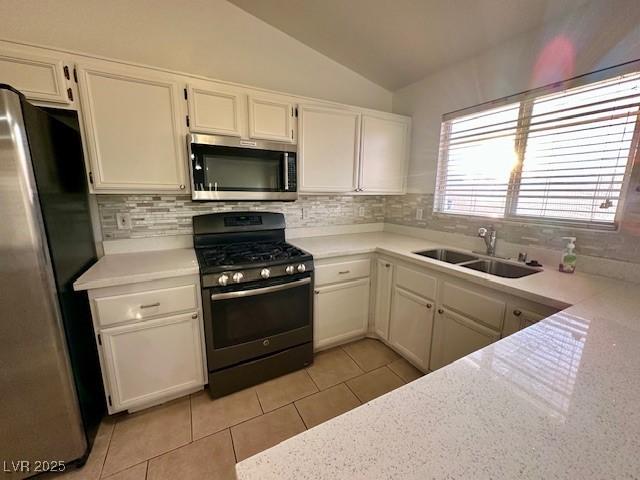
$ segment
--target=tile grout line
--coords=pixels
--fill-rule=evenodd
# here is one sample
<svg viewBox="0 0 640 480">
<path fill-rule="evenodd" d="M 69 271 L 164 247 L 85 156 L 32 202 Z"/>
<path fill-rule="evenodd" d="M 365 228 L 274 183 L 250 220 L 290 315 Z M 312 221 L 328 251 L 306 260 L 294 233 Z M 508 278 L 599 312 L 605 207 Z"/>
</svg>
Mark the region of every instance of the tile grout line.
<svg viewBox="0 0 640 480">
<path fill-rule="evenodd" d="M 317 389 L 319 393 L 321 390 L 319 386 L 313 378 L 311 374 L 309 373 L 308 369 L 309 367 L 304 368 L 304 369 L 311 380 L 312 382 L 315 386 Z M 315 357 L 315 354 L 314 355 Z"/>
<path fill-rule="evenodd" d="M 189 395 L 189 400 L 190 426 L 190 433 L 191 443 L 194 442 L 193 429 L 193 417 L 192 398 L 192 394 Z"/>
<path fill-rule="evenodd" d="M 238 457 L 236 451 L 234 439 L 231 431 L 231 427 L 228 427 L 227 430 L 229 430 L 229 435 L 231 439 L 233 453 L 234 455 L 234 461 L 237 465 L 238 461 Z"/>
<path fill-rule="evenodd" d="M 360 404 L 360 406 L 364 405 L 364 403 L 358 396 L 349 386 L 346 382 L 346 381 L 341 384 L 344 384 L 347 389 L 351 392 Z"/>
<path fill-rule="evenodd" d="M 293 402 L 293 405 L 295 409 L 305 428 L 305 430 L 309 430 L 309 428 L 306 423 L 297 406 L 295 402 Z"/>
<path fill-rule="evenodd" d="M 255 394 L 258 401 L 259 406 L 262 413 L 263 416 L 265 413 L 264 409 L 260 400 L 260 398 L 258 394 L 258 392 L 256 388 L 254 388 L 254 394 Z M 252 417 L 255 418 L 257 417 Z M 241 423 L 243 423 L 242 421 Z"/>
<path fill-rule="evenodd" d="M 100 469 L 98 477 L 98 479 L 101 479 L 103 475 L 104 467 L 106 463 L 110 449 L 114 434 L 115 434 L 115 430 L 119 422 L 120 421 L 116 419 L 112 429 L 110 433 L 106 451 Z M 94 441 L 95 443 L 95 438 Z"/>
</svg>

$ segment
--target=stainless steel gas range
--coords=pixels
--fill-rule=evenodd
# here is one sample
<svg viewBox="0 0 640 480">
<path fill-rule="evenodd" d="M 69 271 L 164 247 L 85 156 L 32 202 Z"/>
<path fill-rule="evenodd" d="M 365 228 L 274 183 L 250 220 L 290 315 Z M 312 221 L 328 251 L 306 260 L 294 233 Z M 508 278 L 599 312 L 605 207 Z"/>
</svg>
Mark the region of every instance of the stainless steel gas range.
<svg viewBox="0 0 640 480">
<path fill-rule="evenodd" d="M 194 243 L 200 268 L 206 345 L 209 376 L 209 389 L 213 397 L 219 397 L 309 365 L 313 360 L 313 259 L 311 255 L 285 242 L 285 222 L 283 214 L 266 212 L 228 212 L 193 217 Z"/>
</svg>

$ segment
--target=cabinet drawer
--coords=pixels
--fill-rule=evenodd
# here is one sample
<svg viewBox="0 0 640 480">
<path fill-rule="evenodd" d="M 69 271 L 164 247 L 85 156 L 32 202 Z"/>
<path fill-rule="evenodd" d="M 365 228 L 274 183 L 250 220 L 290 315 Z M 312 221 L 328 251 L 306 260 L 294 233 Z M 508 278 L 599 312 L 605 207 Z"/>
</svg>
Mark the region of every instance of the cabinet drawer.
<svg viewBox="0 0 640 480">
<path fill-rule="evenodd" d="M 496 330 L 501 330 L 505 313 L 505 302 L 496 299 L 450 283 L 444 282 L 442 286 L 442 304 L 447 307 L 482 323 Z"/>
<path fill-rule="evenodd" d="M 398 266 L 396 276 L 396 285 L 408 291 L 429 299 L 434 299 L 436 294 L 436 286 L 437 282 L 436 278 L 424 273 L 415 270 L 400 266 Z"/>
<path fill-rule="evenodd" d="M 152 290 L 128 294 L 95 298 L 94 303 L 98 322 L 102 327 L 113 324 L 182 312 L 197 309 L 197 295 L 195 285 L 186 285 L 171 288 Z"/>
<path fill-rule="evenodd" d="M 319 286 L 322 285 L 350 280 L 369 276 L 370 272 L 370 260 L 366 259 L 316 266 L 315 270 L 315 284 Z"/>
</svg>

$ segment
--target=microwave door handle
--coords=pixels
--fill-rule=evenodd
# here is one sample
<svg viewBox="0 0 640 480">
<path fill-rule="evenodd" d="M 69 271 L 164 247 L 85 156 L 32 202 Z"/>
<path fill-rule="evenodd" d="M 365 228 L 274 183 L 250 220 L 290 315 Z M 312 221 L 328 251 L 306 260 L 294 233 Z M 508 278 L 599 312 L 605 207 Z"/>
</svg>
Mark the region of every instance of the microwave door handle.
<svg viewBox="0 0 640 480">
<path fill-rule="evenodd" d="M 289 186 L 288 159 L 288 153 L 284 152 L 283 170 L 284 184 L 284 190 L 287 191 L 289 190 Z"/>
</svg>

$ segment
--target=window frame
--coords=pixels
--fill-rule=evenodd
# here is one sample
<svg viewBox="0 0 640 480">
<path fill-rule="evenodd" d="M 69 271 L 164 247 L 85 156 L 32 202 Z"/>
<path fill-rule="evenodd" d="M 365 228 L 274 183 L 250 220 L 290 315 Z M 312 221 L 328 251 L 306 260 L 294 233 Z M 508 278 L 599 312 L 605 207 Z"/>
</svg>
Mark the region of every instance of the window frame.
<svg viewBox="0 0 640 480">
<path fill-rule="evenodd" d="M 435 198 L 433 208 L 433 216 L 450 218 L 461 217 L 529 225 L 534 224 L 600 231 L 619 231 L 631 178 L 635 170 L 640 169 L 640 111 L 637 115 L 622 183 L 618 203 L 613 222 L 587 221 L 537 216 L 525 216 L 517 214 L 518 197 L 534 102 L 540 97 L 607 80 L 620 75 L 640 72 L 640 59 L 575 77 L 531 90 L 444 114 L 442 118 L 438 160 L 436 174 Z M 443 210 L 443 203 L 446 190 L 441 190 L 441 169 L 448 166 L 449 143 L 452 121 L 458 118 L 516 103 L 519 104 L 515 149 L 517 162 L 510 174 L 503 215 L 499 217 L 469 213 L 448 213 Z"/>
</svg>

